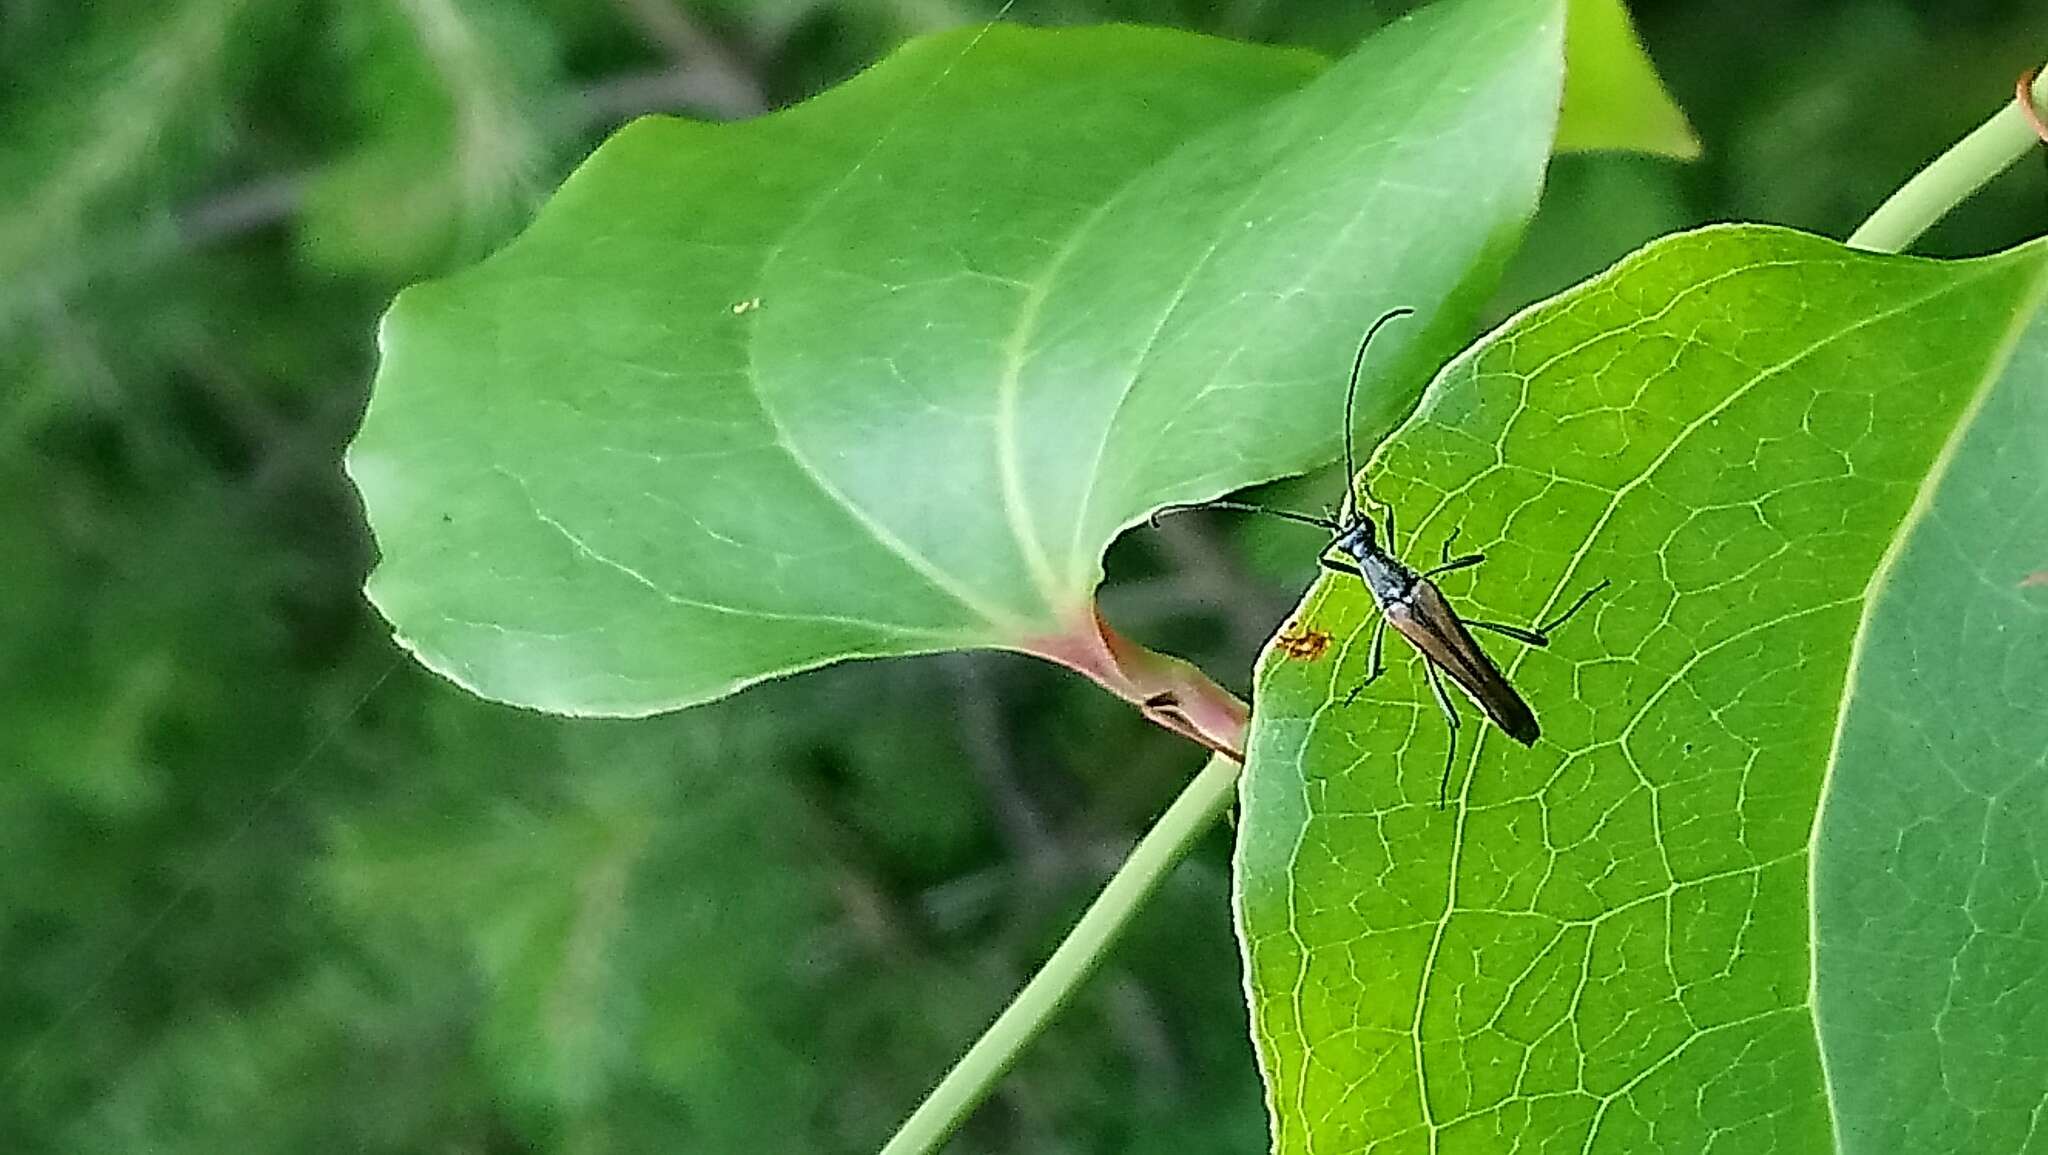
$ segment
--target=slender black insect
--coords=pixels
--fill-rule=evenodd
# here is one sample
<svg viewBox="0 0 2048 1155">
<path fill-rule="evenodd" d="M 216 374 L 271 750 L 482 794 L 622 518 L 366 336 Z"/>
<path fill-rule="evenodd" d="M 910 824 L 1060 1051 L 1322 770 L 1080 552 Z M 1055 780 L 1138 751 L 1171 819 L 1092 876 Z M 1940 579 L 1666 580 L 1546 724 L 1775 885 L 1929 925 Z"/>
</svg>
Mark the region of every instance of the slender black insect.
<svg viewBox="0 0 2048 1155">
<path fill-rule="evenodd" d="M 1471 628 L 1491 631 L 1535 647 L 1548 646 L 1551 634 L 1610 583 L 1604 580 L 1583 593 L 1563 612 L 1530 628 L 1461 618 L 1433 581 L 1434 577 L 1483 563 L 1484 554 L 1450 555 L 1456 532 L 1444 543 L 1440 564 L 1419 572 L 1395 557 L 1393 510 L 1387 509 L 1384 547 L 1375 520 L 1360 510 L 1356 498 L 1352 427 L 1356 393 L 1367 348 L 1383 325 L 1414 310 L 1400 307 L 1380 317 L 1368 330 L 1354 360 L 1345 401 L 1345 476 L 1352 489 L 1337 517 L 1320 516 L 1224 500 L 1168 505 L 1155 512 L 1151 519 L 1191 509 L 1212 508 L 1260 513 L 1322 528 L 1333 534 L 1319 561 L 1326 568 L 1361 578 L 1381 612 L 1369 645 L 1368 674 L 1345 698 L 1347 705 L 1385 672 L 1383 642 L 1389 625 L 1422 654 L 1426 679 L 1450 728 L 1438 804 L 1445 805 L 1460 725 L 1459 716 L 1443 679 L 1454 682 L 1503 732 L 1524 745 L 1534 744 L 1541 731 L 1533 712 L 1474 638 Z"/>
</svg>

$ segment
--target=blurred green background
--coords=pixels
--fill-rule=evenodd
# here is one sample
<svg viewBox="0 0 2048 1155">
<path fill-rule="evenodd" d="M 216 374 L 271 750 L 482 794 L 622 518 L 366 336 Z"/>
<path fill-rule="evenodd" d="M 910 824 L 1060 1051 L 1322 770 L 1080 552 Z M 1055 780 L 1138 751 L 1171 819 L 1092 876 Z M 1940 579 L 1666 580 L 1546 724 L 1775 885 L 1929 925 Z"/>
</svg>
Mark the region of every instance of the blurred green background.
<svg viewBox="0 0 2048 1155">
<path fill-rule="evenodd" d="M 358 592 L 373 553 L 338 460 L 367 395 L 378 314 L 398 286 L 474 261 L 516 230 L 556 181 L 616 125 L 651 110 L 733 119 L 802 100 L 921 31 L 991 17 L 999 0 L 0 0 L 0 970 L 0 1151 L 869 1151 L 1005 1001 L 1201 757 L 1076 678 L 1018 657 L 984 655 L 835 667 L 666 720 L 570 723 L 477 703 L 402 660 Z M 1706 147 L 1699 164 L 1613 156 L 1563 157 L 1495 315 L 1560 288 L 1658 233 L 1716 219 L 1762 219 L 1843 235 L 1916 167 L 1998 106 L 2019 70 L 2048 52 L 2048 16 L 2021 0 L 1676 0 L 1635 6 L 1643 37 Z M 955 1144 L 959 1152 L 1234 1152 L 1264 1150 L 1260 1083 L 1249 1052 L 1229 917 L 1228 837 L 1219 831 L 1175 878 L 1112 961 Z M 1312 575 L 1302 538 L 1189 520 L 1116 547 L 1105 604 L 1126 632 L 1190 657 L 1241 692 L 1253 654 Z M 1035 23 L 1138 20 L 1339 51 L 1403 6 L 1306 0 L 1019 0 L 1009 17 Z M 2029 159 L 1928 237 L 1923 252 L 1980 253 L 2048 230 L 2048 165 Z"/>
</svg>

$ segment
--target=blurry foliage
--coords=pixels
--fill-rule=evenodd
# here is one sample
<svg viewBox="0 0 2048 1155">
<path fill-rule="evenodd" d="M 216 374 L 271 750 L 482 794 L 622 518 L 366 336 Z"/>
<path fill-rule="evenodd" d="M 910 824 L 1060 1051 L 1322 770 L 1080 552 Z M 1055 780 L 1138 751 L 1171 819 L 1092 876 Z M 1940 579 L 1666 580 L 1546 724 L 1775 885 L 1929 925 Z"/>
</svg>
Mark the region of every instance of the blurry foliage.
<svg viewBox="0 0 2048 1155">
<path fill-rule="evenodd" d="M 331 65 L 349 98 L 346 119 L 351 146 L 335 163 L 321 166 L 310 182 L 299 229 L 313 262 L 339 269 L 404 274 L 474 260 L 511 234 L 541 194 L 561 149 L 542 122 L 547 95 L 558 85 L 552 66 L 556 47 L 543 18 L 518 3 L 466 4 L 458 0 L 397 0 L 387 4 L 340 5 L 334 14 Z"/>
<path fill-rule="evenodd" d="M 357 592 L 370 555 L 337 458 L 366 392 L 377 316 L 395 286 L 489 252 L 602 134 L 641 111 L 728 117 L 791 102 L 845 77 L 909 34 L 995 15 L 998 0 L 361 0 L 104 0 L 90 5 L 0 3 L 0 674 L 0 1146 L 9 1151 L 870 1150 L 1009 995 L 1199 757 L 1074 678 L 1006 656 L 879 663 L 822 671 L 677 717 L 630 723 L 549 720 L 471 701 L 394 654 Z M 2048 41 L 2048 18 L 2020 0 L 1813 0 L 1770 4 L 1638 3 L 1639 28 L 1705 145 L 1698 165 L 1601 156 L 1564 158 L 1496 316 L 1575 280 L 1657 233 L 1707 219 L 1769 219 L 1841 235 L 1919 164 L 1991 110 Z M 957 1144 L 961 1151 L 1247 1151 L 1264 1142 L 1227 911 L 1226 839 L 1187 865 L 1110 964 Z M 1260 635 L 1312 575 L 1286 526 L 1233 543 L 1196 526 L 1118 545 L 1106 604 L 1135 632 L 1241 686 Z M 1018 0 L 1012 20 L 1133 20 L 1336 50 L 1406 5 L 1275 0 Z M 1927 240 L 1929 252 L 1982 252 L 2048 229 L 2048 176 L 2032 162 L 1997 182 Z"/>
</svg>

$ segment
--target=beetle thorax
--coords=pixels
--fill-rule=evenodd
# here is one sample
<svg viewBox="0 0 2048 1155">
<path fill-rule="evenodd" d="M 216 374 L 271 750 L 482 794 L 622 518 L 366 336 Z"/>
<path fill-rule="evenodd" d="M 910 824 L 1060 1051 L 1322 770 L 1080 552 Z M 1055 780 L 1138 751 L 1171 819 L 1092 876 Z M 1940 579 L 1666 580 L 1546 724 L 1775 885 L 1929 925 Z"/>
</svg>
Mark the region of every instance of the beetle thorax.
<svg viewBox="0 0 2048 1155">
<path fill-rule="evenodd" d="M 1377 601 L 1381 604 L 1406 599 L 1418 576 L 1407 566 L 1381 548 L 1377 542 L 1376 527 L 1370 518 L 1360 518 L 1357 522 L 1338 533 L 1331 544 L 1351 557 L 1358 565 L 1361 577 Z"/>
<path fill-rule="evenodd" d="M 1370 518 L 1360 518 L 1337 533 L 1332 543 L 1336 548 L 1353 557 L 1359 557 L 1362 553 L 1377 552 L 1376 524 Z"/>
</svg>

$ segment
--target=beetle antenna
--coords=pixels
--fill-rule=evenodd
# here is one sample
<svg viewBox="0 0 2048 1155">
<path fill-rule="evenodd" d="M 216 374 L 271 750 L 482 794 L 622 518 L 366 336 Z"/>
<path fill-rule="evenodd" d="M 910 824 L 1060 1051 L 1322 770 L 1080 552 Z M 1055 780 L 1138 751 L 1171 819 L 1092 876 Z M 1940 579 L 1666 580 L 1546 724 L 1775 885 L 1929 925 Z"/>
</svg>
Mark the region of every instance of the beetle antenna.
<svg viewBox="0 0 2048 1155">
<path fill-rule="evenodd" d="M 1321 528 L 1333 533 L 1338 532 L 1340 527 L 1334 519 L 1292 511 L 1269 508 L 1248 503 L 1226 500 L 1203 501 L 1205 502 L 1174 503 L 1163 506 L 1153 512 L 1147 519 L 1155 529 L 1163 516 L 1202 509 L 1220 509 L 1263 514 Z"/>
<path fill-rule="evenodd" d="M 1354 456 L 1353 437 L 1355 398 L 1366 353 L 1373 338 L 1385 323 L 1396 318 L 1413 314 L 1413 308 L 1399 307 L 1382 314 L 1369 328 L 1358 349 L 1348 384 L 1344 412 L 1344 448 L 1346 495 L 1345 505 L 1355 509 L 1357 501 L 1356 493 L 1357 475 Z"/>
</svg>

